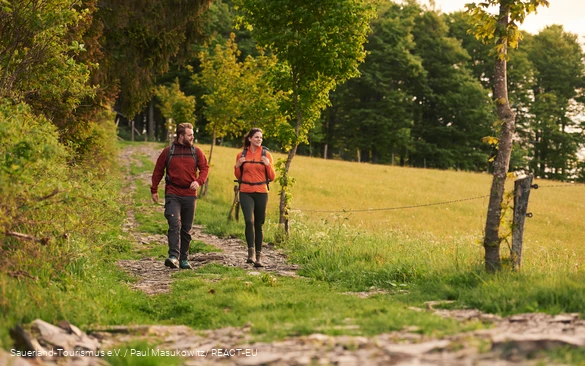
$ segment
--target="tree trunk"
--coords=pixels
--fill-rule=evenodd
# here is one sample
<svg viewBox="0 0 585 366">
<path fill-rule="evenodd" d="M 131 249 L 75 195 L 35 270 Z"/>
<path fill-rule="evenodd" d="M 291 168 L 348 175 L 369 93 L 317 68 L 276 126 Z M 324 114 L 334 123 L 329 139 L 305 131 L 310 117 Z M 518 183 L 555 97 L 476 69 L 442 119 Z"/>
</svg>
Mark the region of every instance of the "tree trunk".
<svg viewBox="0 0 585 366">
<path fill-rule="evenodd" d="M 289 151 L 285 165 L 282 180 L 281 178 L 282 185 L 280 193 L 280 199 L 279 212 L 280 214 L 279 219 L 279 223 L 284 226 L 285 231 L 288 235 L 289 229 L 288 225 L 289 205 L 289 197 L 287 193 L 288 183 L 288 174 L 292 160 L 296 153 L 299 144 L 295 144 L 295 146 Z"/>
<path fill-rule="evenodd" d="M 284 229 L 287 235 L 289 233 L 288 220 L 289 210 L 289 202 L 290 196 L 288 193 L 288 174 L 292 160 L 296 153 L 298 146 L 298 139 L 302 123 L 302 112 L 299 104 L 298 83 L 297 84 L 298 79 L 294 69 L 291 74 L 293 82 L 293 97 L 296 119 L 296 124 L 295 129 L 296 139 L 291 149 L 288 154 L 286 163 L 285 164 L 283 174 L 281 181 L 280 202 L 279 210 L 280 212 L 279 223 L 284 226 Z"/>
<path fill-rule="evenodd" d="M 152 98 L 149 104 L 148 119 L 148 139 L 151 141 L 155 141 L 155 132 L 154 111 L 154 102 Z"/>
<path fill-rule="evenodd" d="M 208 161 L 209 166 L 211 163 L 213 150 L 215 145 L 216 139 L 216 129 L 214 128 L 212 132 L 212 139 L 209 156 Z"/>
<path fill-rule="evenodd" d="M 213 150 L 213 149 L 215 145 L 216 137 L 216 131 L 214 127 L 212 134 L 212 140 L 208 161 L 207 161 L 210 166 L 212 158 Z M 206 195 L 208 191 L 209 181 L 209 180 L 209 175 L 200 190 L 200 193 L 201 197 L 207 196 Z"/>
<path fill-rule="evenodd" d="M 509 5 L 501 4 L 500 9 L 496 38 L 502 47 L 495 62 L 494 81 L 494 95 L 497 107 L 497 112 L 501 125 L 501 129 L 498 146 L 498 152 L 495 158 L 493 176 L 485 228 L 485 235 L 483 244 L 485 249 L 485 267 L 488 272 L 495 272 L 501 268 L 499 231 L 501 218 L 501 206 L 504 194 L 506 177 L 509 167 L 513 138 L 515 130 L 515 116 L 513 111 L 510 107 L 508 99 L 506 66 L 507 42 L 507 37 L 501 35 L 507 31 L 509 19 Z"/>
</svg>

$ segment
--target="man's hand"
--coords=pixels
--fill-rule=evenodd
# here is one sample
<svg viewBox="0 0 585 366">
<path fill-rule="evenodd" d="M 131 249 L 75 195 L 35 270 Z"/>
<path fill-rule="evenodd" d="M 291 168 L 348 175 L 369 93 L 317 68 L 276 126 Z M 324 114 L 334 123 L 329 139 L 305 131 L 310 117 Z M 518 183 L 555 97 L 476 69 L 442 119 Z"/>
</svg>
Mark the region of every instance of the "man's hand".
<svg viewBox="0 0 585 366">
<path fill-rule="evenodd" d="M 158 203 L 159 198 L 158 193 L 152 193 L 152 199 L 154 203 Z"/>
<path fill-rule="evenodd" d="M 192 190 L 196 190 L 195 191 L 199 188 L 199 183 L 197 181 L 193 181 L 190 186 L 191 191 Z"/>
</svg>

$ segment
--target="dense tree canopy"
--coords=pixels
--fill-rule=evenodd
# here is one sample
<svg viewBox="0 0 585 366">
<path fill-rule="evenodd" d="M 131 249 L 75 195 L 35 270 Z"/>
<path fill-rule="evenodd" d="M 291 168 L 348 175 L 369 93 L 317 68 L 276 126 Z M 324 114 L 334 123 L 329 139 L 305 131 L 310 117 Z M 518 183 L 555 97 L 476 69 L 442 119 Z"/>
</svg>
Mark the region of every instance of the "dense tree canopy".
<svg viewBox="0 0 585 366">
<path fill-rule="evenodd" d="M 3 0 L 0 12 L 0 91 L 3 96 L 26 102 L 35 113 L 44 114 L 59 128 L 62 141 L 72 141 L 77 152 L 83 154 L 91 140 L 91 121 L 104 106 L 113 106 L 129 119 L 144 111 L 159 84 L 170 86 L 178 76 L 181 92 L 198 98 L 196 113 L 201 141 L 211 141 L 212 129 L 201 128 L 212 121 L 212 109 L 230 111 L 231 98 L 249 101 L 247 111 L 238 112 L 240 129 L 255 123 L 282 141 L 283 150 L 298 145 L 300 153 L 377 163 L 482 171 L 491 168 L 496 149 L 483 141 L 495 141 L 499 128 L 493 115 L 494 59 L 489 48 L 468 31 L 476 22 L 465 12 L 444 14 L 411 1 L 399 3 L 388 0 L 377 2 L 377 17 L 371 20 L 350 8 L 294 2 L 290 9 L 281 1 L 160 1 L 58 0 L 22 2 Z M 585 176 L 579 153 L 583 148 L 583 52 L 575 35 L 553 25 L 534 35 L 513 30 L 513 34 L 521 37 L 521 47 L 508 49 L 507 72 L 510 108 L 514 112 L 516 129 L 509 168 L 536 172 L 537 176 L 565 180 Z M 224 89 L 232 91 L 232 97 L 212 108 L 209 91 L 192 81 L 191 75 L 202 76 L 203 39 L 214 37 L 213 46 L 229 43 L 230 33 L 235 33 L 236 59 L 243 75 L 236 81 L 226 82 Z M 369 25 L 372 31 L 365 44 L 367 55 L 360 67 L 339 60 L 359 59 L 364 56 L 340 40 L 355 39 L 359 29 L 339 25 L 359 20 L 360 27 Z M 143 118 L 137 119 L 140 128 L 162 130 L 163 116 L 157 107 L 148 126 L 141 126 Z M 243 16 L 259 23 L 252 30 L 236 26 L 236 19 Z M 285 92 L 276 113 L 270 83 Z M 224 138 L 221 142 L 239 146 L 238 132 Z M 265 56 L 254 47 L 258 43 L 269 47 Z M 269 57 L 276 57 L 279 67 L 268 66 Z M 538 2 L 522 1 L 525 11 Z M 288 116 L 288 127 L 275 115 Z M 299 110 L 295 111 L 295 87 Z M 343 16 L 340 21 L 333 21 L 338 13 Z M 298 115 L 302 122 L 297 135 Z M 228 70 L 217 75 L 230 75 Z"/>
</svg>

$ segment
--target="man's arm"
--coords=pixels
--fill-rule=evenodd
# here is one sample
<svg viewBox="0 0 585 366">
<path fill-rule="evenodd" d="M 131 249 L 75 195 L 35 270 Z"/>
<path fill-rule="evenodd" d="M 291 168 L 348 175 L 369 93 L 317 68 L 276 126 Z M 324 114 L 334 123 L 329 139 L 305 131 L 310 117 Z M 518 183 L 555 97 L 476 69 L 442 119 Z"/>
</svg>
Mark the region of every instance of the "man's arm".
<svg viewBox="0 0 585 366">
<path fill-rule="evenodd" d="M 200 187 L 204 184 L 207 179 L 209 172 L 209 166 L 206 158 L 204 153 L 203 153 L 201 149 L 198 148 L 196 152 L 197 156 L 197 167 L 199 171 L 199 174 L 196 180 Z"/>
<path fill-rule="evenodd" d="M 168 156 L 168 148 L 164 148 L 158 158 L 154 168 L 151 180 L 151 186 L 150 188 L 153 202 L 158 203 L 158 186 L 164 175 L 165 171 L 166 163 Z"/>
</svg>

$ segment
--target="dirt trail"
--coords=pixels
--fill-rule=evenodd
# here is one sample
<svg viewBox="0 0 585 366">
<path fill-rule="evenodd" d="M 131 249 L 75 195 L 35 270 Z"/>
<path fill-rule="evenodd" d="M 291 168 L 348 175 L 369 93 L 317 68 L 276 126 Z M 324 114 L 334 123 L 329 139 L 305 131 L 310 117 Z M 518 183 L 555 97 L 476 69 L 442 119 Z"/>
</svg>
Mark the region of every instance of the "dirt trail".
<svg viewBox="0 0 585 366">
<path fill-rule="evenodd" d="M 438 339 L 432 337 L 420 335 L 415 328 L 379 335 L 374 337 L 313 335 L 301 337 L 292 337 L 282 341 L 270 343 L 251 343 L 252 338 L 249 325 L 239 328 L 227 328 L 200 332 L 185 326 L 142 326 L 124 327 L 91 333 L 106 347 L 114 347 L 118 344 L 138 340 L 146 340 L 159 346 L 150 352 L 160 355 L 178 355 L 184 357 L 184 365 L 213 365 L 217 364 L 242 365 L 483 365 L 530 365 L 538 362 L 527 358 L 537 351 L 558 346 L 585 347 L 585 322 L 579 319 L 578 314 L 565 314 L 554 317 L 543 314 L 526 314 L 503 318 L 471 310 L 434 310 L 437 304 L 429 303 L 426 309 L 409 308 L 417 312 L 432 312 L 440 316 L 451 317 L 463 321 L 477 320 L 494 325 L 489 329 L 459 334 Z M 265 248 L 266 267 L 259 270 L 252 267 L 244 261 L 246 254 L 245 244 L 239 239 L 225 239 L 204 233 L 204 227 L 196 226 L 192 230 L 193 239 L 217 247 L 221 252 L 192 254 L 189 259 L 195 269 L 208 263 L 217 263 L 225 266 L 240 267 L 254 273 L 265 271 L 284 276 L 296 276 L 297 267 L 288 263 L 285 256 L 270 246 Z M 164 267 L 162 258 L 144 258 L 140 260 L 125 260 L 118 263 L 121 268 L 138 278 L 135 288 L 151 295 L 167 292 L 172 281 L 171 275 L 177 271 Z M 133 236 L 137 247 L 152 245 L 166 245 L 166 235 L 150 235 L 138 232 L 133 210 L 129 211 L 124 229 Z M 154 162 L 159 153 L 151 144 L 129 146 L 121 153 L 121 162 L 129 167 L 132 162 L 140 164 L 134 157 L 139 154 L 149 156 Z M 150 184 L 150 172 L 139 176 L 127 176 L 127 194 L 133 193 L 137 184 Z M 163 207 L 159 206 L 162 218 Z"/>
</svg>

